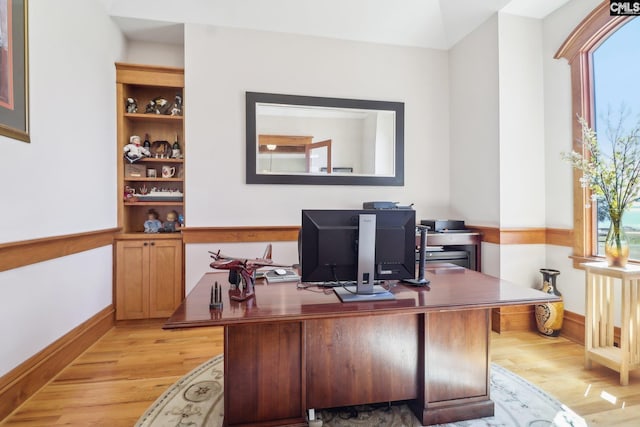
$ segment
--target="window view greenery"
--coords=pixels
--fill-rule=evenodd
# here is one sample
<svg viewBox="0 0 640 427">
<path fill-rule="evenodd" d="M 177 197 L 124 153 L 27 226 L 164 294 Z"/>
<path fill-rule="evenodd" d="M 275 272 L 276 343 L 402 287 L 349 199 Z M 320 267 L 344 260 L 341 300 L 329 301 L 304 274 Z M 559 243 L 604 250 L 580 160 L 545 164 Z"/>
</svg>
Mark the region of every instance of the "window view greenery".
<svg viewBox="0 0 640 427">
<path fill-rule="evenodd" d="M 624 135 L 636 126 L 640 117 L 640 85 L 636 84 L 640 71 L 640 19 L 632 19 L 608 37 L 592 54 L 593 74 L 592 84 L 594 104 L 595 129 L 598 136 L 598 142 L 603 153 L 611 150 L 610 142 L 617 133 Z M 637 200 L 622 217 L 622 224 L 630 243 L 630 259 L 640 260 L 640 200 Z M 596 255 L 604 256 L 604 240 L 610 225 L 609 215 L 602 200 L 594 200 L 595 230 L 597 237 L 597 243 L 594 249 Z"/>
</svg>

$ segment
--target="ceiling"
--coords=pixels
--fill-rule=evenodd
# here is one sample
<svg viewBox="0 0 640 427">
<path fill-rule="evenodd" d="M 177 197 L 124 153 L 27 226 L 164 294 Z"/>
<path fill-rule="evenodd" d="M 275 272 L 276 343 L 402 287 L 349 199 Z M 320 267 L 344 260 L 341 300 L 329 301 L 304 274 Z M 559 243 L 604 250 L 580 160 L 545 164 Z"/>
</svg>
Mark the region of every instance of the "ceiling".
<svg viewBox="0 0 640 427">
<path fill-rule="evenodd" d="M 184 23 L 189 23 L 307 35 L 349 40 L 447 50 L 497 12 L 501 12 L 535 18 L 543 18 L 569 1 L 566 0 L 224 0 L 136 0 L 103 0 L 109 13 L 128 39 L 181 45 L 184 41 Z"/>
</svg>

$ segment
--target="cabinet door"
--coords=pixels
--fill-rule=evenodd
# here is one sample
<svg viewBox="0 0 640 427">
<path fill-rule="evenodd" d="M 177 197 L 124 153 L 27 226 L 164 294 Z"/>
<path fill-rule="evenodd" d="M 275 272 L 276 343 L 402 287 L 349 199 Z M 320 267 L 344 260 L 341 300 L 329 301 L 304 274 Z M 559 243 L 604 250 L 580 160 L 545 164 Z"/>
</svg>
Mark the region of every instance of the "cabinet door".
<svg viewBox="0 0 640 427">
<path fill-rule="evenodd" d="M 144 241 L 133 240 L 129 241 L 116 241 L 116 320 L 135 319 L 141 319 L 148 318 L 149 314 L 149 241 Z"/>
<path fill-rule="evenodd" d="M 157 240 L 151 242 L 150 260 L 149 289 L 149 316 L 152 318 L 165 317 L 169 317 L 179 305 L 182 299 L 182 246 L 181 241 L 169 240 Z"/>
</svg>

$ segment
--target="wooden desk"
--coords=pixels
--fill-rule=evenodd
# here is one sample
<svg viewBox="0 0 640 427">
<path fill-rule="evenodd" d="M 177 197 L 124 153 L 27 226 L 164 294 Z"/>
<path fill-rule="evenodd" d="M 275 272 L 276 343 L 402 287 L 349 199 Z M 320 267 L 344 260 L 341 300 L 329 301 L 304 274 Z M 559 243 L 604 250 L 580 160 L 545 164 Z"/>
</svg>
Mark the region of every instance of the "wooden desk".
<svg viewBox="0 0 640 427">
<path fill-rule="evenodd" d="M 306 426 L 306 410 L 370 403 L 408 400 L 419 420 L 425 425 L 452 422 L 494 415 L 494 405 L 489 396 L 490 358 L 490 309 L 497 306 L 558 300 L 540 291 L 515 285 L 477 272 L 448 265 L 430 265 L 425 275 L 431 280 L 430 289 L 393 284 L 394 301 L 354 303 L 340 303 L 333 291 L 316 288 L 298 289 L 295 283 L 257 284 L 255 298 L 241 303 L 228 300 L 227 273 L 209 273 L 204 276 L 165 325 L 166 329 L 206 326 L 224 326 L 225 424 L 229 426 L 272 425 Z M 223 285 L 224 310 L 209 310 L 210 288 L 216 280 Z"/>
<path fill-rule="evenodd" d="M 609 267 L 605 262 L 582 263 L 586 270 L 586 302 L 585 367 L 590 370 L 593 360 L 620 373 L 620 385 L 628 385 L 630 370 L 640 368 L 640 341 L 637 334 L 640 329 L 640 266 L 629 265 L 625 268 Z M 620 342 L 618 348 L 614 344 L 614 310 L 616 303 L 614 287 L 617 282 L 621 287 L 621 297 L 618 304 L 621 309 Z"/>
</svg>

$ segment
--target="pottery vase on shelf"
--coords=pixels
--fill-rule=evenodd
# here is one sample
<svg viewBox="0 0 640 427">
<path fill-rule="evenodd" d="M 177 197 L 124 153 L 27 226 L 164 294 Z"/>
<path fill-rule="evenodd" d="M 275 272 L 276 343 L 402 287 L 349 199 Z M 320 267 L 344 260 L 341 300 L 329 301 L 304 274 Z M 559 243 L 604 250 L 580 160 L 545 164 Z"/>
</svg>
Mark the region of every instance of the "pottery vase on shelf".
<svg viewBox="0 0 640 427">
<path fill-rule="evenodd" d="M 560 334 L 563 322 L 564 306 L 563 301 L 535 304 L 535 315 L 537 327 L 540 334 L 549 337 L 556 337 Z M 557 270 L 544 268 L 539 270 L 543 277 L 543 282 L 542 291 L 556 296 L 561 297 L 562 295 L 558 290 L 556 284 L 556 278 L 561 272 Z"/>
<path fill-rule="evenodd" d="M 607 263 L 609 267 L 618 267 L 625 268 L 629 257 L 629 242 L 622 226 L 621 219 L 618 220 L 612 220 L 605 240 L 604 250 Z"/>
</svg>

